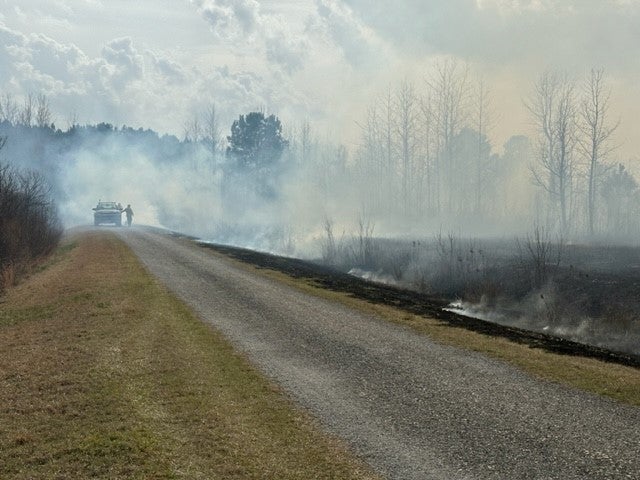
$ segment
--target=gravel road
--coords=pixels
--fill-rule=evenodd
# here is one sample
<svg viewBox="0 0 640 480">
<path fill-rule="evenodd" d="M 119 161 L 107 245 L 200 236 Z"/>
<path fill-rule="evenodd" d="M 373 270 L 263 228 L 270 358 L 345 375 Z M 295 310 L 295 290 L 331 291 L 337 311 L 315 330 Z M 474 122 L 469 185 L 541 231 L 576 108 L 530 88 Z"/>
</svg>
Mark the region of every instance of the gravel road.
<svg viewBox="0 0 640 480">
<path fill-rule="evenodd" d="M 305 294 L 270 279 L 253 275 L 190 241 L 156 231 L 136 228 L 120 230 L 120 234 L 151 272 L 199 314 L 203 320 L 213 325 L 332 433 L 344 438 L 354 451 L 384 477 L 392 479 L 640 479 L 640 408 L 625 406 L 610 400 L 533 378 L 505 364 L 471 352 L 439 345 L 412 331 L 337 304 Z"/>
</svg>

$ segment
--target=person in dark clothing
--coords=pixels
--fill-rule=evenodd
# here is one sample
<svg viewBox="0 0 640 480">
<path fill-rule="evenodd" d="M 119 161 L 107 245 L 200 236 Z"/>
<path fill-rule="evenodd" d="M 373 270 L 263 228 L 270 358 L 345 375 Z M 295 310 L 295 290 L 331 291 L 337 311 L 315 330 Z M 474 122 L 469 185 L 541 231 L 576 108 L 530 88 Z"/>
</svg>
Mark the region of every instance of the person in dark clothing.
<svg viewBox="0 0 640 480">
<path fill-rule="evenodd" d="M 129 226 L 131 226 L 132 220 L 132 218 L 134 214 L 130 204 L 128 204 L 126 208 L 122 211 L 126 214 L 127 224 Z"/>
</svg>

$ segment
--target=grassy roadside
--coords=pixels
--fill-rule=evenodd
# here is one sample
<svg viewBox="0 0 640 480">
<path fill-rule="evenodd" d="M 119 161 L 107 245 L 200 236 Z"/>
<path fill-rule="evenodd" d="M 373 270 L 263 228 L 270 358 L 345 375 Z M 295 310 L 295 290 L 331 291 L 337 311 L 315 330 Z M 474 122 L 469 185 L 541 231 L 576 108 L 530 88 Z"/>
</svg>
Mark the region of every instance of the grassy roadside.
<svg viewBox="0 0 640 480">
<path fill-rule="evenodd" d="M 278 389 L 265 380 L 214 331 L 197 320 L 190 311 L 149 277 L 130 251 L 116 237 L 102 233 L 85 233 L 67 241 L 47 267 L 7 293 L 0 306 L 0 478 L 86 478 L 327 479 L 376 478 L 365 466 L 349 455 L 338 441 L 320 434 L 307 416 L 296 410 Z"/>
<path fill-rule="evenodd" d="M 313 295 L 325 298 L 381 317 L 393 323 L 410 328 L 440 343 L 479 352 L 507 362 L 537 377 L 571 386 L 594 393 L 607 396 L 624 403 L 640 406 L 640 369 L 614 364 L 594 359 L 558 354 L 530 347 L 502 338 L 498 338 L 453 326 L 435 319 L 417 315 L 392 307 L 372 303 L 338 292 L 318 287 L 313 281 L 293 277 L 281 272 L 264 268 L 258 268 L 216 252 L 214 253 L 243 268 L 248 269 L 260 275 L 265 275 Z"/>
</svg>

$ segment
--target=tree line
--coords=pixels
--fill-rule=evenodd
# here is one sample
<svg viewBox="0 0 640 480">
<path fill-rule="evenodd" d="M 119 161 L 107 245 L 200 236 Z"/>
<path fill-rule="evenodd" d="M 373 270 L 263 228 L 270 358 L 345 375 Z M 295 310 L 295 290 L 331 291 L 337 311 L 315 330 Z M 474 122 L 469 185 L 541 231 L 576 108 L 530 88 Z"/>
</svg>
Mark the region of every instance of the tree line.
<svg viewBox="0 0 640 480">
<path fill-rule="evenodd" d="M 26 167 L 39 169 L 53 184 L 56 197 L 66 194 L 57 177 L 72 152 L 80 148 L 94 148 L 113 138 L 150 156 L 157 165 L 176 165 L 208 180 L 219 204 L 236 219 L 248 211 L 272 206 L 280 208 L 278 221 L 295 225 L 301 216 L 321 226 L 326 218 L 342 213 L 366 212 L 377 222 L 398 227 L 426 225 L 424 231 L 439 226 L 464 225 L 485 232 L 525 231 L 534 224 L 567 237 L 591 237 L 611 235 L 630 239 L 640 232 L 640 190 L 634 176 L 616 154 L 615 134 L 618 124 L 611 111 L 611 91 L 602 70 L 592 70 L 579 82 L 559 72 L 545 71 L 531 84 L 531 94 L 523 103 L 535 128 L 535 136 L 513 135 L 498 154 L 489 137 L 499 121 L 494 111 L 491 87 L 466 65 L 452 60 L 439 61 L 419 85 L 406 80 L 391 86 L 371 102 L 363 118 L 358 121 L 361 133 L 359 144 L 349 150 L 333 138 L 319 136 L 308 121 L 284 125 L 277 116 L 259 111 L 244 113 L 231 123 L 226 136 L 214 102 L 184 123 L 184 136 L 160 135 L 152 130 L 107 124 L 79 125 L 72 115 L 65 130 L 56 129 L 46 96 L 29 94 L 20 104 L 9 95 L 0 95 L 0 134 L 11 138 L 6 150 Z M 175 212 L 161 216 L 169 225 Z M 296 217 L 296 209 L 305 213 Z"/>
<path fill-rule="evenodd" d="M 355 163 L 368 187 L 364 199 L 372 209 L 387 215 L 399 215 L 413 221 L 453 217 L 488 224 L 525 223 L 541 225 L 564 236 L 595 236 L 610 233 L 633 235 L 639 232 L 640 201 L 637 181 L 621 161 L 615 158 L 616 145 L 614 136 L 619 123 L 611 113 L 611 92 L 603 70 L 592 70 L 579 82 L 560 72 L 549 71 L 542 73 L 532 86 L 530 96 L 524 103 L 536 132 L 532 139 L 522 135 L 512 136 L 504 146 L 502 155 L 496 152 L 488 136 L 498 120 L 492 108 L 491 89 L 481 78 L 474 77 L 467 66 L 451 60 L 436 63 L 431 74 L 418 86 L 406 80 L 390 88 L 373 101 L 360 125 L 362 134 L 360 145 L 355 154 Z"/>
</svg>

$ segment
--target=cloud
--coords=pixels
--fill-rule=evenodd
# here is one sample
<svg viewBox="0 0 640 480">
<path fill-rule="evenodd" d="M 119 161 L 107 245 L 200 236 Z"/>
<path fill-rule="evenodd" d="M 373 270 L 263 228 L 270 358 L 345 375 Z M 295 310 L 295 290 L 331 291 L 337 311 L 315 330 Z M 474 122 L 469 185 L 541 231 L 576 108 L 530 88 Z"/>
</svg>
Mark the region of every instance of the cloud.
<svg viewBox="0 0 640 480">
<path fill-rule="evenodd" d="M 62 45 L 43 35 L 33 34 L 26 36 L 21 33 L 13 31 L 0 24 L 0 73 L 0 82 L 26 86 L 32 90 L 50 94 L 59 91 L 65 84 L 74 85 L 77 78 L 76 69 L 88 60 L 76 45 Z"/>
<path fill-rule="evenodd" d="M 367 27 L 359 18 L 352 9 L 339 0 L 316 0 L 317 18 L 310 19 L 309 28 L 323 34 L 340 49 L 348 63 L 355 67 L 376 66 L 383 62 L 386 55 L 386 47 L 373 30 Z"/>
<path fill-rule="evenodd" d="M 118 125 L 123 123 L 153 128 L 161 132 L 182 133 L 182 123 L 209 102 L 216 102 L 223 122 L 228 124 L 241 113 L 262 108 L 280 114 L 306 118 L 309 102 L 279 69 L 270 73 L 261 73 L 224 65 L 198 66 L 180 63 L 171 53 L 139 48 L 130 37 L 116 38 L 106 43 L 97 55 L 89 56 L 74 44 L 59 43 L 44 35 L 34 34 L 26 35 L 0 24 L 0 94 L 11 93 L 19 100 L 30 92 L 47 94 L 55 114 L 64 117 L 75 111 L 80 122 L 94 123 L 103 121 Z M 284 71 L 300 68 L 299 59 L 300 53 L 289 55 L 288 48 L 278 49 L 285 39 L 275 39 L 269 54 L 275 57 L 272 61 L 281 65 Z M 303 48 L 294 43 L 289 49 Z"/>
<path fill-rule="evenodd" d="M 188 75 L 184 68 L 177 62 L 171 58 L 165 57 L 148 50 L 146 53 L 151 60 L 158 74 L 167 79 L 168 82 L 174 84 L 182 84 L 187 80 Z"/>
<path fill-rule="evenodd" d="M 133 46 L 131 38 L 127 37 L 113 40 L 106 45 L 102 50 L 102 56 L 100 70 L 103 84 L 108 82 L 116 89 L 126 89 L 128 85 L 135 81 L 140 80 L 144 77 L 144 57 Z"/>
<path fill-rule="evenodd" d="M 265 60 L 270 67 L 278 68 L 290 75 L 304 68 L 309 44 L 302 31 L 295 32 L 290 28 L 289 23 L 282 15 L 262 12 L 258 3 L 254 0 L 191 0 L 218 39 L 240 55 L 247 54 L 247 50 L 251 50 Z"/>
<path fill-rule="evenodd" d="M 254 0 L 192 0 L 192 3 L 196 6 L 203 17 L 209 24 L 213 32 L 221 39 L 237 39 L 241 36 L 250 36 L 255 32 L 259 25 L 261 15 L 259 11 L 259 4 Z"/>
<path fill-rule="evenodd" d="M 84 121 L 115 121 L 127 117 L 135 108 L 117 113 L 133 91 L 141 95 L 141 103 L 169 81 L 159 69 L 155 75 L 146 71 L 145 62 L 153 63 L 150 56 L 147 61 L 144 54 L 137 51 L 130 38 L 120 38 L 107 43 L 98 56 L 91 58 L 74 44 L 61 44 L 46 36 L 37 34 L 24 35 L 0 24 L 0 92 L 13 94 L 19 97 L 31 93 L 43 93 L 50 97 L 52 104 L 64 116 L 70 107 L 82 115 Z M 156 63 L 163 64 L 163 58 L 154 57 Z M 99 118 L 106 114 L 107 118 Z"/>
<path fill-rule="evenodd" d="M 623 0 L 406 0 L 394 3 L 391 9 L 386 3 L 361 0 L 343 0 L 365 23 L 407 56 L 441 55 L 453 55 L 469 60 L 497 65 L 509 65 L 564 66 L 581 68 L 599 65 L 620 70 L 636 69 L 638 64 L 637 56 L 631 47 L 640 41 L 640 2 Z"/>
<path fill-rule="evenodd" d="M 263 23 L 265 50 L 266 59 L 270 64 L 279 66 L 288 74 L 292 74 L 304 68 L 305 64 L 309 57 L 308 53 L 311 48 L 311 40 L 301 33 L 294 33 L 290 28 L 282 17 L 277 15 L 271 15 L 263 19 Z"/>
</svg>

